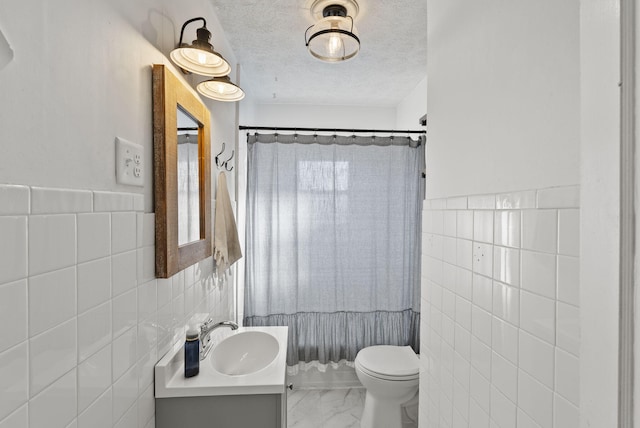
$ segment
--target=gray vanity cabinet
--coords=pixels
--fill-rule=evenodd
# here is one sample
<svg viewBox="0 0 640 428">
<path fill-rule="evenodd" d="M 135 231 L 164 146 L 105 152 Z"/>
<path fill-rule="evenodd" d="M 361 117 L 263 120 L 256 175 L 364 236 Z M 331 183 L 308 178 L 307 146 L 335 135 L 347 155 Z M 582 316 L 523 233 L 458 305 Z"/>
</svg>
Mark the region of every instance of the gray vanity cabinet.
<svg viewBox="0 0 640 428">
<path fill-rule="evenodd" d="M 215 396 L 162 398 L 155 398 L 156 414 L 156 428 L 278 428 L 286 428 L 286 391 L 281 394 L 231 395 Z"/>
</svg>

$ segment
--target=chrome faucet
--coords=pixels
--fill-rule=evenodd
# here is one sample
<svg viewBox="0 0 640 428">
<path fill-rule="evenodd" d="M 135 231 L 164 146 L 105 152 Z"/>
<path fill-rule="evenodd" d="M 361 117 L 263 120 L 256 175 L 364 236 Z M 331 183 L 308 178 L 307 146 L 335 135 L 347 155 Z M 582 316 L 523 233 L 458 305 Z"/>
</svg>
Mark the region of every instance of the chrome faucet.
<svg viewBox="0 0 640 428">
<path fill-rule="evenodd" d="M 209 319 L 203 323 L 200 328 L 200 333 L 199 337 L 201 346 L 200 355 L 200 360 L 204 360 L 208 354 L 212 347 L 210 333 L 214 330 L 221 327 L 229 327 L 233 330 L 238 329 L 238 325 L 234 322 L 230 321 L 225 321 L 219 322 L 214 324 L 212 319 Z"/>
</svg>

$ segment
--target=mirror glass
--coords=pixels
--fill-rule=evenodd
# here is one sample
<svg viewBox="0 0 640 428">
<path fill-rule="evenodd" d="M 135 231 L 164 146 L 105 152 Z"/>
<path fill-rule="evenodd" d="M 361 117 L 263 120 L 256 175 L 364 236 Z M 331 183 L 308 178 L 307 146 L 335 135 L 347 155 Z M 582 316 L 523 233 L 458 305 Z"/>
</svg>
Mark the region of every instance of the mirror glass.
<svg viewBox="0 0 640 428">
<path fill-rule="evenodd" d="M 200 214 L 199 157 L 199 133 L 201 125 L 178 105 L 177 112 L 177 142 L 178 148 L 177 152 L 178 204 L 178 245 L 181 246 L 200 239 Z"/>
</svg>

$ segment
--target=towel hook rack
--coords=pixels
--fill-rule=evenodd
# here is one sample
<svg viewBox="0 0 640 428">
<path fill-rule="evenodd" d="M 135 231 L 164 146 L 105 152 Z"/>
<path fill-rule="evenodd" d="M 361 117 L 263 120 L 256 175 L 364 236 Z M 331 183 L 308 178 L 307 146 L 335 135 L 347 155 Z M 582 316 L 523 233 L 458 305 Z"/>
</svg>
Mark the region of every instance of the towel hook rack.
<svg viewBox="0 0 640 428">
<path fill-rule="evenodd" d="M 219 156 L 224 152 L 225 148 L 225 144 L 223 141 L 221 150 L 215 157 L 215 163 L 217 167 L 222 167 L 224 164 L 224 162 L 220 161 Z"/>
<path fill-rule="evenodd" d="M 235 150 L 232 150 L 232 152 L 231 157 L 224 162 L 224 167 L 226 171 L 231 171 L 233 170 L 233 166 L 229 167 L 231 168 L 228 167 L 229 161 L 231 161 L 233 159 L 235 152 Z"/>
</svg>

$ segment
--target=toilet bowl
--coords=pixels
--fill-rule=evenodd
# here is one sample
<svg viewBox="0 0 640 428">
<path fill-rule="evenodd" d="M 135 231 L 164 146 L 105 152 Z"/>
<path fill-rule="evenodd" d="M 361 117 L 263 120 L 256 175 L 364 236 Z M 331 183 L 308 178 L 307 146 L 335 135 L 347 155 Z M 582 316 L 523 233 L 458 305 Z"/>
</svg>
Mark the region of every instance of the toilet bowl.
<svg viewBox="0 0 640 428">
<path fill-rule="evenodd" d="M 355 360 L 355 369 L 357 377 L 366 389 L 365 405 L 361 419 L 361 428 L 402 428 L 401 411 L 401 405 L 415 396 L 419 385 L 419 358 L 409 346 L 399 346 L 379 345 L 365 348 L 359 351 Z"/>
</svg>

